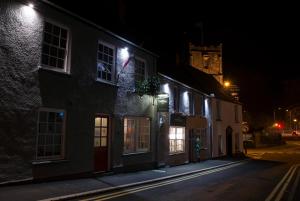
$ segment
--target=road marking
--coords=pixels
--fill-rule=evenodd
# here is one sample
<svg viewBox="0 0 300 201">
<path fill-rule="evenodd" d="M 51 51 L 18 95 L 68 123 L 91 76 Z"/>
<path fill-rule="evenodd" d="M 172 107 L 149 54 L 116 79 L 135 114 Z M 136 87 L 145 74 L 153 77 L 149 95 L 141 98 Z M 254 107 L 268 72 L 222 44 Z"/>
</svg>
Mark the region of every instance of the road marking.
<svg viewBox="0 0 300 201">
<path fill-rule="evenodd" d="M 299 164 L 295 165 L 292 165 L 288 171 L 280 181 L 269 195 L 265 200 L 266 201 L 271 201 L 273 197 L 277 194 L 277 196 L 273 199 L 276 201 L 277 201 L 281 200 L 284 193 L 293 176 L 296 171 L 296 170 L 299 166 Z M 280 189 L 280 191 L 278 190 Z M 279 191 L 279 194 L 278 192 Z"/>
<path fill-rule="evenodd" d="M 154 172 L 163 173 L 167 172 L 164 170 L 151 170 Z"/>
<path fill-rule="evenodd" d="M 238 166 L 243 164 L 247 162 L 240 162 L 242 163 L 235 164 L 210 170 L 203 172 L 197 173 L 193 175 L 189 175 L 178 178 L 171 179 L 167 181 L 162 181 L 158 183 L 154 184 L 150 184 L 139 187 L 135 187 L 118 191 L 116 192 L 106 194 L 90 198 L 84 199 L 81 201 L 92 201 L 90 200 L 99 201 L 108 200 L 113 198 L 120 197 L 125 195 L 132 194 L 137 192 L 144 191 L 150 189 L 156 188 L 162 186 L 168 185 L 191 179 L 202 176 L 217 172 Z"/>
</svg>

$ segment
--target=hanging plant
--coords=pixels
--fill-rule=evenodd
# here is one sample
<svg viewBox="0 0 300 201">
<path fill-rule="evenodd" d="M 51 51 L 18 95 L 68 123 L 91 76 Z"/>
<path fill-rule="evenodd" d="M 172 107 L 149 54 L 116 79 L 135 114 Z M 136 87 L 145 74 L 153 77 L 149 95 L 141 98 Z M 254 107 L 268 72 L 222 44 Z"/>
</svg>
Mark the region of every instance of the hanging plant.
<svg viewBox="0 0 300 201">
<path fill-rule="evenodd" d="M 155 76 L 150 76 L 152 77 L 149 77 L 143 81 L 138 81 L 136 84 L 136 88 L 135 92 L 140 96 L 146 95 L 155 96 L 157 95 L 160 89 L 160 85 L 159 78 Z"/>
</svg>

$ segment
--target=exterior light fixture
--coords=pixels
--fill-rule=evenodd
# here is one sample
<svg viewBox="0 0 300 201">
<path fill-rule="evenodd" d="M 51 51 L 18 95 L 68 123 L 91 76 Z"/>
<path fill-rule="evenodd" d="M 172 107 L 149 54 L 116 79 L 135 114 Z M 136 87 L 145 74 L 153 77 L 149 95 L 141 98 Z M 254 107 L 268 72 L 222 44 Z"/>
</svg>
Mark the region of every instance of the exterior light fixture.
<svg viewBox="0 0 300 201">
<path fill-rule="evenodd" d="M 225 81 L 224 84 L 224 85 L 226 88 L 230 86 L 230 82 L 229 81 Z"/>
<path fill-rule="evenodd" d="M 28 7 L 29 7 L 33 9 L 34 8 L 34 4 L 30 3 L 29 2 Z"/>
<path fill-rule="evenodd" d="M 127 60 L 129 57 L 129 52 L 127 47 L 123 47 L 125 48 L 122 48 L 120 54 L 121 54 L 121 58 L 124 60 Z"/>
</svg>

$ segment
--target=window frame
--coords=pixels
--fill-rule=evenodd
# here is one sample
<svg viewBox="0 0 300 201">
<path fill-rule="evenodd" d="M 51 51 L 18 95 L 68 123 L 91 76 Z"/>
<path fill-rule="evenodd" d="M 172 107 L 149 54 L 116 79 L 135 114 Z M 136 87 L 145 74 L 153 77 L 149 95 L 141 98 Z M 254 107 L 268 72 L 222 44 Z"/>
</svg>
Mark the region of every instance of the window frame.
<svg viewBox="0 0 300 201">
<path fill-rule="evenodd" d="M 69 27 L 63 24 L 48 18 L 45 18 L 43 21 L 42 39 L 41 44 L 41 48 L 40 67 L 43 69 L 45 69 L 57 72 L 70 74 L 70 69 L 71 51 L 71 31 Z M 46 23 L 59 27 L 61 29 L 65 29 L 67 32 L 66 44 L 64 61 L 63 68 L 54 67 L 49 65 L 43 64 L 43 60 L 42 62 L 43 56 L 43 49 L 45 38 L 45 29 Z M 52 46 L 54 45 L 50 44 L 48 45 Z M 50 59 L 50 55 L 48 55 L 49 57 Z M 58 58 L 58 55 L 57 57 L 54 58 Z"/>
<path fill-rule="evenodd" d="M 143 153 L 147 153 L 151 151 L 151 119 L 150 117 L 138 116 L 125 116 L 123 120 L 123 155 L 138 154 Z M 125 140 L 127 132 L 126 134 L 125 132 L 125 120 L 127 119 L 134 120 L 134 130 L 132 140 L 133 138 L 133 150 L 126 150 L 125 147 Z M 141 134 L 140 136 L 141 130 L 141 123 L 140 125 L 141 119 L 147 120 L 149 124 L 148 125 L 148 130 L 149 132 L 147 136 L 148 140 L 147 148 L 145 149 L 143 149 L 139 148 L 140 141 L 139 141 Z M 127 125 L 129 123 L 127 122 L 126 122 Z"/>
<path fill-rule="evenodd" d="M 170 126 L 169 129 L 168 137 L 169 139 L 169 155 L 181 154 L 186 152 L 186 144 L 185 146 L 186 140 L 186 135 L 185 137 L 186 133 L 186 127 L 180 126 Z M 177 139 L 177 128 L 182 128 L 183 132 L 183 139 Z M 171 128 L 175 128 L 175 139 L 170 139 L 171 129 Z M 183 149 L 178 151 L 177 148 L 178 148 L 177 145 L 178 142 L 176 141 L 182 141 L 182 143 Z M 171 151 L 171 143 L 172 145 L 171 141 L 174 141 L 174 150 L 176 151 Z"/>
<path fill-rule="evenodd" d="M 116 53 L 116 46 L 110 43 L 106 42 L 102 40 L 98 40 L 97 43 L 96 60 L 96 81 L 102 82 L 110 84 L 114 84 L 115 82 L 116 62 L 116 58 L 117 60 Z M 113 50 L 113 54 L 112 57 L 113 57 L 112 61 L 111 76 L 111 80 L 109 80 L 101 78 L 98 77 L 98 65 L 99 61 L 102 61 L 98 58 L 99 50 L 99 46 L 100 44 L 109 48 Z M 102 62 L 104 62 L 103 59 Z"/>
<path fill-rule="evenodd" d="M 38 161 L 43 161 L 47 160 L 48 161 L 61 160 L 65 158 L 65 149 L 66 127 L 66 123 L 67 115 L 66 110 L 62 109 L 58 109 L 42 107 L 38 110 L 37 129 L 36 142 L 35 159 Z M 47 114 L 51 112 L 54 113 L 59 113 L 63 112 L 64 113 L 64 117 L 62 123 L 61 142 L 60 156 L 55 155 L 49 156 L 38 156 L 38 147 L 40 146 L 39 143 L 39 138 L 40 134 L 39 130 L 40 122 L 40 112 L 47 112 Z M 43 122 L 48 124 L 49 122 L 47 118 L 47 122 Z M 54 143 L 52 143 L 52 146 L 54 146 Z"/>
<path fill-rule="evenodd" d="M 138 81 L 143 82 L 146 78 L 147 80 L 147 74 L 148 76 L 147 69 L 147 65 L 146 60 L 140 57 L 135 56 L 134 59 L 134 81 L 136 85 Z M 144 79 L 142 80 L 138 80 L 136 79 L 136 75 L 141 75 L 141 74 L 136 72 L 137 68 L 136 61 L 143 63 L 144 63 L 144 76 L 143 74 Z"/>
</svg>

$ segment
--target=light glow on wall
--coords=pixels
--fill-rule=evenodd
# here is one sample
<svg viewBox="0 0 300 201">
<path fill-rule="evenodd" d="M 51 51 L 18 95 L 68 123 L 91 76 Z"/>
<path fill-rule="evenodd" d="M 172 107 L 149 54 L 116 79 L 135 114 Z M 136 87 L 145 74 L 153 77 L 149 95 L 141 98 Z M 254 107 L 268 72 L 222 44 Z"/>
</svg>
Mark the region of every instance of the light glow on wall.
<svg viewBox="0 0 300 201">
<path fill-rule="evenodd" d="M 120 54 L 121 54 L 121 58 L 123 61 L 128 59 L 129 57 L 129 52 L 127 47 L 123 47 L 125 48 L 122 48 Z"/>
<path fill-rule="evenodd" d="M 168 83 L 164 84 L 162 89 L 164 93 L 166 93 L 170 95 L 170 88 Z"/>
<path fill-rule="evenodd" d="M 27 22 L 31 22 L 35 19 L 36 15 L 36 13 L 34 9 L 33 10 L 34 6 L 33 4 L 27 4 L 29 5 L 24 5 L 22 8 L 21 12 L 23 20 Z"/>
<path fill-rule="evenodd" d="M 208 98 L 205 98 L 204 102 L 204 106 L 206 117 L 208 113 L 209 115 L 209 107 Z"/>
<path fill-rule="evenodd" d="M 188 93 L 186 90 L 183 94 L 183 104 L 187 109 L 189 106 L 189 98 Z"/>
</svg>

